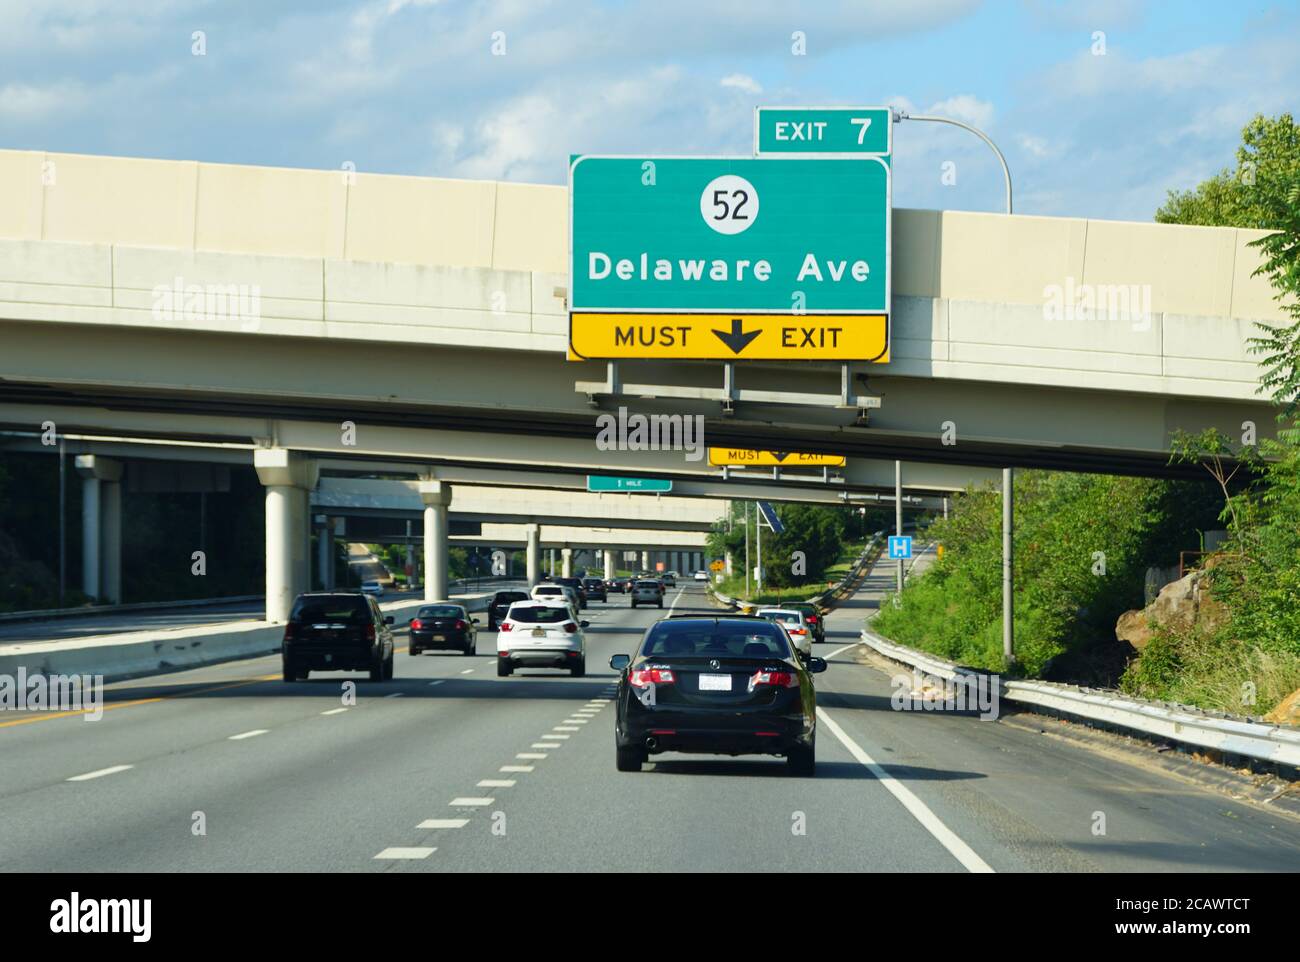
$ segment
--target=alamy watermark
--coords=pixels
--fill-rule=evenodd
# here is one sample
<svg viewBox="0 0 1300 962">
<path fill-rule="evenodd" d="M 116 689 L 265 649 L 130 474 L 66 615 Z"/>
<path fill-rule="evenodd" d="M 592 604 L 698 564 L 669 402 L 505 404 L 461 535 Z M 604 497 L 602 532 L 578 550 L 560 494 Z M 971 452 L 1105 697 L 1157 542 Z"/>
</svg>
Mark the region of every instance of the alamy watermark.
<svg viewBox="0 0 1300 962">
<path fill-rule="evenodd" d="M 102 675 L 56 675 L 30 674 L 21 666 L 16 675 L 0 674 L 0 711 L 66 711 L 83 712 L 86 720 L 97 720 L 103 716 L 103 688 L 104 680 Z"/>
<path fill-rule="evenodd" d="M 1150 330 L 1152 315 L 1152 291 L 1150 285 L 1078 284 L 1073 277 L 1067 277 L 1064 285 L 1052 284 L 1043 287 L 1044 319 L 1050 321 L 1075 321 L 1114 320 L 1131 322 L 1135 331 Z"/>
<path fill-rule="evenodd" d="M 891 677 L 891 707 L 896 711 L 936 711 L 979 712 L 981 720 L 996 720 L 999 712 L 999 693 L 1000 681 L 997 675 L 966 675 L 952 679 L 933 678 L 915 669 L 910 675 L 900 674 Z"/>
<path fill-rule="evenodd" d="M 617 416 L 611 413 L 600 414 L 596 419 L 597 434 L 596 445 L 599 451 L 638 451 L 683 450 L 687 461 L 700 461 L 705 455 L 704 434 L 704 415 L 629 414 L 626 407 L 619 406 Z"/>
<path fill-rule="evenodd" d="M 177 275 L 171 284 L 159 284 L 152 289 L 152 317 L 159 322 L 196 321 L 208 322 L 231 321 L 238 323 L 242 331 L 256 330 L 261 320 L 260 286 L 240 284 L 186 284 L 183 277 Z"/>
</svg>

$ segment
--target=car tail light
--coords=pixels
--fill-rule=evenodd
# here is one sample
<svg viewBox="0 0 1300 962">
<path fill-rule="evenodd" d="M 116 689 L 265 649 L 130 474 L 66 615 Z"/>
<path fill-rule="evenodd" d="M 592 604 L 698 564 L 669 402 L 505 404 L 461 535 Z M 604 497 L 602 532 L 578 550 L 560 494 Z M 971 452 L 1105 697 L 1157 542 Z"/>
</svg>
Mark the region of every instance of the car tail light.
<svg viewBox="0 0 1300 962">
<path fill-rule="evenodd" d="M 577 625 L 573 622 L 568 622 L 563 625 L 563 630 L 567 633 L 571 634 L 577 631 Z"/>
<path fill-rule="evenodd" d="M 290 622 L 285 625 L 284 641 L 290 641 L 295 639 L 297 626 L 292 622 Z"/>
<path fill-rule="evenodd" d="M 376 637 L 376 629 L 373 623 L 371 623 L 366 626 L 366 637 L 368 641 L 374 641 Z"/>
<path fill-rule="evenodd" d="M 502 650 L 498 652 L 499 657 L 508 658 L 510 657 L 510 652 L 507 650 Z"/>
<path fill-rule="evenodd" d="M 464 630 L 466 627 L 466 623 L 462 620 L 457 620 L 455 627 L 458 630 Z"/>
<path fill-rule="evenodd" d="M 498 630 L 501 632 L 508 632 L 512 630 L 513 626 L 511 622 L 505 621 L 498 624 Z"/>
<path fill-rule="evenodd" d="M 814 624 L 818 621 L 818 617 L 814 615 L 809 615 L 807 618 L 808 622 Z"/>
<path fill-rule="evenodd" d="M 647 687 L 652 684 L 660 685 L 675 684 L 675 677 L 671 669 L 650 668 L 648 669 L 636 669 L 629 672 L 629 684 L 635 687 L 642 688 Z"/>
<path fill-rule="evenodd" d="M 410 625 L 411 629 L 418 630 L 422 629 L 423 625 L 421 620 L 415 618 Z"/>
<path fill-rule="evenodd" d="M 750 692 L 759 687 L 774 687 L 795 688 L 799 686 L 798 676 L 793 672 L 787 671 L 758 670 L 752 675 L 749 681 L 749 688 Z"/>
</svg>

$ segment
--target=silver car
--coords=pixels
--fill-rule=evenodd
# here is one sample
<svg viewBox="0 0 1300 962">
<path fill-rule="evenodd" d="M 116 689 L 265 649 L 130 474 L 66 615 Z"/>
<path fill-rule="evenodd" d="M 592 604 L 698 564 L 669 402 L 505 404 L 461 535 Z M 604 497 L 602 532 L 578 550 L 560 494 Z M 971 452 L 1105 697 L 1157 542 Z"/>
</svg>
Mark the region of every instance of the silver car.
<svg viewBox="0 0 1300 962">
<path fill-rule="evenodd" d="M 631 607 L 635 608 L 642 604 L 653 604 L 662 609 L 663 607 L 664 592 L 662 583 L 657 580 L 650 580 L 638 580 L 633 583 L 631 594 Z"/>
</svg>

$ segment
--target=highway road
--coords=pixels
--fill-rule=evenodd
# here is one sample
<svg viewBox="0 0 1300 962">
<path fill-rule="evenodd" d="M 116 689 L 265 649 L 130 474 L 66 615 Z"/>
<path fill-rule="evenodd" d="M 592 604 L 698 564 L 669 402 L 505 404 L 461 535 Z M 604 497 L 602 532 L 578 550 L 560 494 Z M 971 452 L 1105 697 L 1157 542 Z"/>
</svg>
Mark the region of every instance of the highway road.
<svg viewBox="0 0 1300 962">
<path fill-rule="evenodd" d="M 663 755 L 638 774 L 615 772 L 610 654 L 631 651 L 659 610 L 630 608 L 622 595 L 591 605 L 587 678 L 536 670 L 496 677 L 493 634 L 480 632 L 477 656 L 398 653 L 395 681 L 373 684 L 360 675 L 317 675 L 304 683 L 281 683 L 278 658 L 257 659 L 114 685 L 102 720 L 9 713 L 0 724 L 5 776 L 0 782 L 0 870 L 64 871 L 697 871 L 1107 871 L 1292 870 L 1300 863 L 1300 822 L 1100 751 L 1039 733 L 1033 726 L 953 714 L 892 711 L 889 677 L 852 646 L 863 618 L 893 579 L 887 560 L 828 622 L 827 642 L 817 648 L 832 664 L 817 680 L 820 717 L 817 778 L 790 778 L 781 759 Z M 666 596 L 676 612 L 712 611 L 699 585 L 687 583 Z M 357 704 L 340 700 L 343 680 L 356 680 Z M 1098 812 L 1105 815 L 1105 835 L 1093 834 Z"/>
</svg>

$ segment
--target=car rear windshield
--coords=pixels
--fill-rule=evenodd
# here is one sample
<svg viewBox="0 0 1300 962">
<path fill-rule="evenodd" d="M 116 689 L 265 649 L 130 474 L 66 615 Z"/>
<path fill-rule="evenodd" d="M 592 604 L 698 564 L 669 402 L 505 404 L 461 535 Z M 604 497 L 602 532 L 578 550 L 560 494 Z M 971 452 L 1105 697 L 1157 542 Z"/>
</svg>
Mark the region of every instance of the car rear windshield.
<svg viewBox="0 0 1300 962">
<path fill-rule="evenodd" d="M 464 618 L 465 612 L 461 607 L 452 605 L 444 605 L 440 606 L 426 606 L 419 609 L 416 618 L 427 619 Z"/>
<path fill-rule="evenodd" d="M 650 581 L 640 581 L 636 583 L 636 587 L 641 588 L 657 588 L 660 586 L 658 582 L 654 581 Z"/>
<path fill-rule="evenodd" d="M 799 614 L 790 612 L 769 612 L 763 613 L 762 617 L 777 621 L 784 623 L 799 623 L 801 620 Z"/>
<path fill-rule="evenodd" d="M 563 588 L 557 586 L 539 586 L 533 590 L 534 595 L 555 596 L 564 594 Z"/>
<path fill-rule="evenodd" d="M 511 609 L 507 616 L 508 620 L 518 623 L 533 624 L 556 624 L 568 621 L 572 617 L 567 608 L 546 606 L 520 606 Z"/>
<path fill-rule="evenodd" d="M 685 621 L 677 622 L 659 622 L 648 632 L 641 653 L 646 656 L 765 657 L 789 658 L 790 651 L 783 632 L 771 625 L 761 623 L 737 624 Z"/>
<path fill-rule="evenodd" d="M 310 624 L 323 623 L 346 623 L 359 624 L 368 622 L 371 617 L 369 604 L 365 598 L 353 595 L 339 595 L 337 596 L 320 596 L 297 599 L 290 615 L 290 620 L 296 623 Z"/>
<path fill-rule="evenodd" d="M 503 603 L 527 600 L 528 596 L 526 592 L 518 591 L 503 591 L 496 594 L 494 603 Z"/>
</svg>

